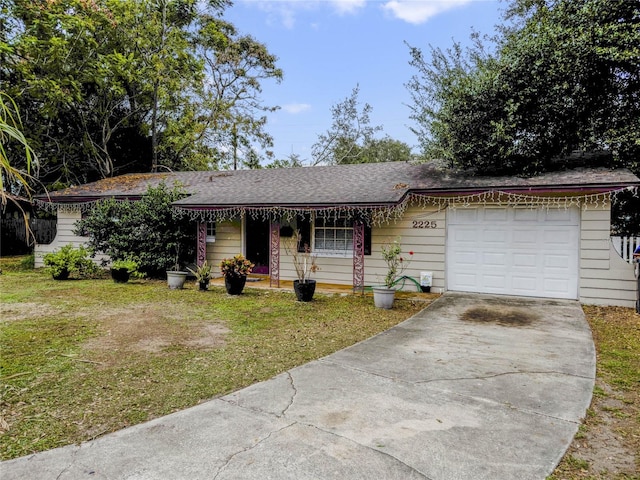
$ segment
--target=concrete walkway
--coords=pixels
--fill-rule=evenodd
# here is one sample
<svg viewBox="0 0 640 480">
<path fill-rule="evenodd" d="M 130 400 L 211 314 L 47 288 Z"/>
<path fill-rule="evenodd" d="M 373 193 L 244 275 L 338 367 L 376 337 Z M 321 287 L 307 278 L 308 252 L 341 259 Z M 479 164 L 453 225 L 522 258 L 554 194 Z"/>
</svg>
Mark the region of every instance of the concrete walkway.
<svg viewBox="0 0 640 480">
<path fill-rule="evenodd" d="M 590 331 L 578 302 L 447 293 L 421 313 L 392 329 L 366 341 L 230 395 L 89 442 L 0 463 L 0 479 L 131 479 L 221 479 L 403 479 L 451 480 L 456 479 L 543 479 L 550 474 L 570 443 L 589 404 L 595 376 L 595 355 Z"/>
</svg>

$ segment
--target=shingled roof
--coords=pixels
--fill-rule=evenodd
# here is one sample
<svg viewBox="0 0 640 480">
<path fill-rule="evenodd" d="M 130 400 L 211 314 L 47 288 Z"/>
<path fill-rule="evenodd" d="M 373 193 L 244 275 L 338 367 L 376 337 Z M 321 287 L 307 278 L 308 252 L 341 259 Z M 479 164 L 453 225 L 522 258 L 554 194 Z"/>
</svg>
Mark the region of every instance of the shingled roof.
<svg viewBox="0 0 640 480">
<path fill-rule="evenodd" d="M 640 184 L 640 179 L 627 170 L 617 170 L 586 168 L 557 172 L 552 172 L 529 178 L 471 176 L 439 170 L 434 163 L 414 164 L 403 162 L 252 170 L 183 172 L 125 175 L 67 189 L 38 197 L 40 201 L 62 204 L 81 203 L 109 197 L 136 199 L 143 195 L 150 186 L 156 186 L 163 182 L 168 185 L 179 184 L 191 195 L 175 204 L 184 208 L 211 208 L 275 206 L 308 208 L 339 205 L 392 205 L 401 202 L 409 192 L 437 195 L 456 194 L 492 190 L 533 193 L 560 193 L 603 192 Z"/>
</svg>

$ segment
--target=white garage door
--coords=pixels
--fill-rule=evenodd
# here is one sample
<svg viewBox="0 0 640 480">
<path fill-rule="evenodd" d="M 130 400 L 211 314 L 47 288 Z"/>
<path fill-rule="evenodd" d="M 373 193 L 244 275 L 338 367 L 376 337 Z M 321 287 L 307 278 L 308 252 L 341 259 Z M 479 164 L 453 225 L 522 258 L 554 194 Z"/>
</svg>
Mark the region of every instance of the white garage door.
<svg viewBox="0 0 640 480">
<path fill-rule="evenodd" d="M 447 289 L 457 291 L 574 299 L 578 298 L 579 224 L 580 215 L 578 208 L 539 209 L 504 207 L 450 208 L 447 213 L 447 246 L 446 253 Z"/>
</svg>

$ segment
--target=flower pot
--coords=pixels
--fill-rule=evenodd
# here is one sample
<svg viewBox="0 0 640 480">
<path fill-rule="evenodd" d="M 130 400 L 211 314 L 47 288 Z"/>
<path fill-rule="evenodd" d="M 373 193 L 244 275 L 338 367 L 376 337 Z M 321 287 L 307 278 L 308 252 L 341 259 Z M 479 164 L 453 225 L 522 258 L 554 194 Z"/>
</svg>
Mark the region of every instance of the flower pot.
<svg viewBox="0 0 640 480">
<path fill-rule="evenodd" d="M 383 287 L 373 287 L 374 304 L 377 308 L 388 309 L 392 309 L 395 297 L 395 289 L 391 288 Z"/>
<path fill-rule="evenodd" d="M 312 301 L 316 286 L 316 280 L 308 280 L 303 283 L 298 280 L 294 280 L 293 284 L 296 295 L 298 301 L 307 302 Z"/>
<path fill-rule="evenodd" d="M 167 271 L 167 282 L 170 289 L 182 289 L 186 280 L 187 276 L 187 272 L 177 271 Z"/>
<path fill-rule="evenodd" d="M 207 291 L 209 286 L 210 281 L 208 279 L 206 280 L 200 281 L 198 282 L 200 291 Z"/>
<path fill-rule="evenodd" d="M 225 276 L 225 286 L 228 294 L 233 295 L 240 295 L 244 288 L 247 278 L 246 274 L 241 276 Z"/>
<path fill-rule="evenodd" d="M 62 269 L 58 274 L 52 274 L 53 279 L 58 280 L 64 280 L 68 279 L 70 274 L 69 270 L 65 268 L 66 269 Z"/>
<path fill-rule="evenodd" d="M 112 267 L 111 272 L 111 276 L 115 283 L 127 283 L 130 277 L 130 274 L 127 268 L 119 268 L 113 269 Z"/>
</svg>

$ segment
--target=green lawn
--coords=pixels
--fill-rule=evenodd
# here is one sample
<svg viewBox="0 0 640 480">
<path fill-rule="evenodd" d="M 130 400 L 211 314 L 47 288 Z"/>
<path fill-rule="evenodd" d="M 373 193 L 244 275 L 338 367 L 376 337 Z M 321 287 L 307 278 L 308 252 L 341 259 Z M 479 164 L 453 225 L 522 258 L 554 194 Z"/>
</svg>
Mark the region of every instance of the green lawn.
<svg viewBox="0 0 640 480">
<path fill-rule="evenodd" d="M 209 292 L 199 292 L 191 282 L 184 291 L 170 291 L 163 281 L 137 281 L 119 285 L 108 279 L 54 281 L 44 271 L 22 270 L 19 259 L 0 259 L 0 296 L 2 319 L 0 323 L 0 390 L 0 458 L 8 459 L 84 440 L 184 408 L 262 380 L 365 339 L 402 321 L 426 306 L 424 302 L 398 300 L 392 311 L 375 310 L 372 298 L 350 295 L 317 295 L 312 303 L 296 303 L 293 291 L 277 291 L 247 287 L 242 296 L 228 296 L 221 287 L 213 287 Z"/>
</svg>

